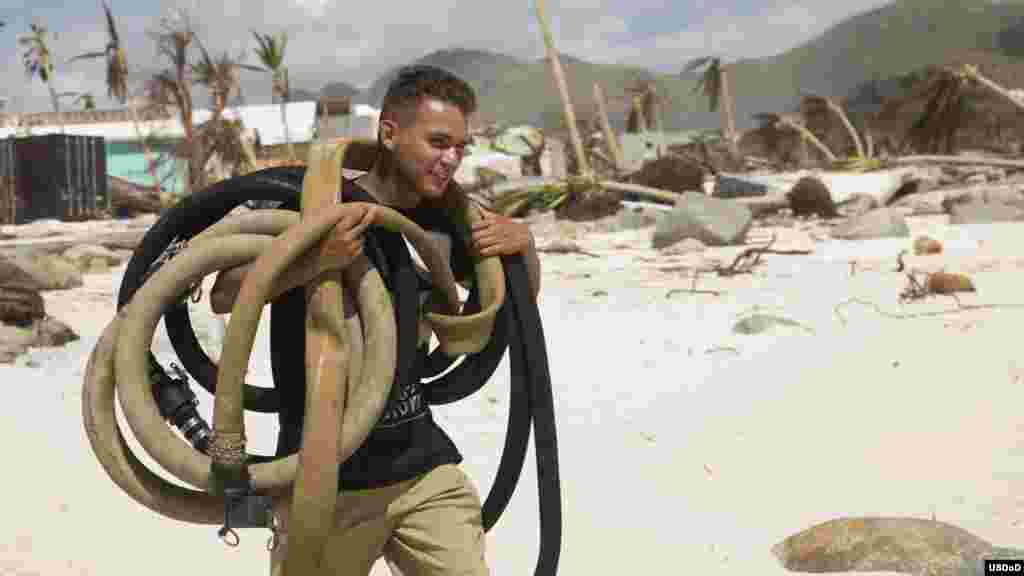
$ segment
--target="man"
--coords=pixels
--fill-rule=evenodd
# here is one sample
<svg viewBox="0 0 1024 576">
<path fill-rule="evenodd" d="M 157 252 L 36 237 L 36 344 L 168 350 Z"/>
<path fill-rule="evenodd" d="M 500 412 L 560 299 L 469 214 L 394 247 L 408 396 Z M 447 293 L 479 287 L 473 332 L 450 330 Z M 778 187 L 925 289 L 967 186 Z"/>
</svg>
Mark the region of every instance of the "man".
<svg viewBox="0 0 1024 576">
<path fill-rule="evenodd" d="M 433 419 L 416 369 L 402 381 L 396 381 L 384 413 L 365 443 L 340 468 L 342 496 L 335 526 L 328 542 L 324 560 L 328 573 L 357 576 L 368 574 L 377 558 L 382 556 L 405 576 L 475 576 L 489 574 L 485 558 L 480 495 L 473 483 L 459 467 L 462 458 L 454 444 Z M 456 279 L 465 279 L 473 266 L 454 226 L 432 202 L 442 197 L 461 161 L 468 138 L 468 119 L 476 110 L 475 94 L 464 81 L 437 67 L 417 66 L 401 69 L 384 98 L 378 134 L 378 155 L 372 170 L 356 179 L 343 181 L 342 200 L 371 202 L 394 208 L 437 236 L 447 251 Z M 400 234 L 375 229 L 367 236 L 367 219 L 340 222 L 329 239 L 332 251 L 344 262 L 354 261 L 365 249 L 394 295 L 390 274 L 396 262 L 410 257 Z M 539 293 L 540 269 L 532 235 L 527 225 L 485 211 L 485 220 L 472 230 L 472 247 L 482 256 L 524 254 L 533 297 Z M 241 269 L 220 274 L 210 296 L 215 313 L 229 312 L 245 271 Z M 287 550 L 287 501 L 274 508 L 284 527 L 279 547 L 272 553 L 271 572 L 277 575 Z M 282 407 L 282 441 L 297 448 L 300 417 L 286 416 Z M 428 348 L 421 339 L 417 367 L 421 366 Z M 429 293 L 427 275 L 421 275 L 421 293 Z M 293 411 L 302 411 L 302 397 L 297 397 Z"/>
</svg>

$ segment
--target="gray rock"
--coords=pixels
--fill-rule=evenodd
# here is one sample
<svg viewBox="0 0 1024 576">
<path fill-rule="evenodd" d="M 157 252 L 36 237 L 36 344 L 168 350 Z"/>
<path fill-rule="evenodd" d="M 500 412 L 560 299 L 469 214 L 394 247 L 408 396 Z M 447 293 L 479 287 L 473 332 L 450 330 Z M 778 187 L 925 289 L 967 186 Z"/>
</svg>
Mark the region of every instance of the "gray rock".
<svg viewBox="0 0 1024 576">
<path fill-rule="evenodd" d="M 653 225 L 657 222 L 656 214 L 642 208 L 638 207 L 631 208 L 627 207 L 619 211 L 615 217 L 615 224 L 618 229 L 622 230 L 626 230 L 642 228 Z"/>
<path fill-rule="evenodd" d="M 31 254 L 14 256 L 8 260 L 29 275 L 38 286 L 38 290 L 63 290 L 83 286 L 82 274 L 74 265 L 60 257 L 39 253 Z"/>
<path fill-rule="evenodd" d="M 875 197 L 868 194 L 854 194 L 842 204 L 838 205 L 837 210 L 840 216 L 847 217 L 858 216 L 866 213 L 879 207 L 879 202 Z"/>
<path fill-rule="evenodd" d="M 680 196 L 672 210 L 663 214 L 658 218 L 652 238 L 652 248 L 661 249 L 688 238 L 696 239 L 708 246 L 725 246 L 742 244 L 753 223 L 753 213 L 746 206 L 720 199 L 708 197 L 702 194 L 690 192 Z"/>
<path fill-rule="evenodd" d="M 873 210 L 858 216 L 851 217 L 834 227 L 831 233 L 832 237 L 847 240 L 860 240 L 891 237 L 910 237 L 910 232 L 902 212 L 898 208 L 886 207 Z"/>
<path fill-rule="evenodd" d="M 970 202 L 968 203 L 955 203 L 950 206 L 950 224 L 958 225 L 963 224 L 981 224 L 999 222 L 1024 222 L 1024 208 L 999 202 Z"/>
<path fill-rule="evenodd" d="M 122 258 L 118 253 L 103 246 L 81 244 L 65 250 L 62 257 L 75 265 L 81 270 L 87 270 L 93 267 L 93 263 L 96 259 L 102 261 L 105 267 L 117 266 L 122 262 Z"/>
<path fill-rule="evenodd" d="M 35 345 L 43 347 L 59 347 L 71 342 L 79 340 L 80 336 L 64 323 L 52 317 L 46 317 L 36 323 L 36 336 Z"/>
</svg>

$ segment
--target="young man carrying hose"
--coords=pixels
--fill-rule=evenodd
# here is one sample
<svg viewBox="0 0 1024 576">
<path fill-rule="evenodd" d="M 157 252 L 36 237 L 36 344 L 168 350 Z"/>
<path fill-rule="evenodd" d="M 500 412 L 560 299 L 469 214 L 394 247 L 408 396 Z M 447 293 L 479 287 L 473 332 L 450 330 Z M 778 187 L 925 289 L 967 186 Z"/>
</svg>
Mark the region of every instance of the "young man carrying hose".
<svg viewBox="0 0 1024 576">
<path fill-rule="evenodd" d="M 423 393 L 417 369 L 402 381 L 396 381 L 382 416 L 363 445 L 340 468 L 340 489 L 344 492 L 324 556 L 326 573 L 357 576 L 368 574 L 377 558 L 382 556 L 405 576 L 475 576 L 489 574 L 485 558 L 480 496 L 474 484 L 459 467 L 462 458 L 454 444 L 433 419 Z M 476 110 L 474 91 L 463 80 L 437 67 L 415 66 L 402 69 L 388 89 L 381 112 L 376 160 L 371 171 L 353 180 L 344 180 L 341 194 L 343 201 L 373 202 L 399 211 L 437 237 L 457 279 L 464 279 L 473 270 L 466 249 L 444 212 L 430 203 L 442 197 L 462 159 L 468 136 L 468 119 Z M 367 219 L 340 221 L 328 241 L 332 253 L 349 264 L 365 252 L 379 269 L 394 297 L 387 271 L 406 248 L 399 234 L 376 230 L 367 236 Z M 485 211 L 485 219 L 472 230 L 473 247 L 483 256 L 524 254 L 533 298 L 539 293 L 540 265 L 528 225 Z M 241 268 L 221 273 L 210 295 L 215 313 L 229 313 L 246 269 Z M 280 442 L 298 449 L 304 394 L 295 393 L 290 410 L 282 405 Z M 271 556 L 271 573 L 277 576 L 287 551 L 287 501 L 274 508 L 283 525 L 280 544 Z M 426 356 L 428 340 L 420 339 L 420 360 Z M 421 280 L 421 294 L 429 293 L 429 283 Z"/>
</svg>

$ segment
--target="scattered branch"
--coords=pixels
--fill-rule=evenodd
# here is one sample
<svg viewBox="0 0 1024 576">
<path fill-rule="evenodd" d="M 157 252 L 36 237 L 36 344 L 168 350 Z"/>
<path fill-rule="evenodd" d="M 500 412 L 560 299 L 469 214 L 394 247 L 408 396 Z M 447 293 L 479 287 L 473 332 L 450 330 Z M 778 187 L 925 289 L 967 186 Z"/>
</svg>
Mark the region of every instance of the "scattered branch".
<svg viewBox="0 0 1024 576">
<path fill-rule="evenodd" d="M 907 319 L 929 317 L 935 317 L 967 311 L 1002 309 L 1024 309 L 1024 304 L 972 304 L 964 305 L 956 298 L 957 308 L 934 311 L 913 313 L 896 313 L 885 311 L 877 303 L 857 298 L 852 298 L 839 303 L 833 308 L 834 313 L 843 325 L 847 325 L 846 318 L 841 314 L 841 310 L 852 304 L 859 304 L 872 309 L 880 315 L 892 319 Z"/>
<path fill-rule="evenodd" d="M 765 254 L 788 255 L 807 255 L 813 252 L 810 250 L 776 250 L 771 248 L 777 239 L 777 235 L 774 234 L 768 244 L 762 247 L 755 247 L 746 249 L 739 254 L 728 267 L 717 266 L 710 271 L 716 272 L 720 276 L 729 277 L 741 274 L 747 274 L 752 273 L 754 267 L 760 262 L 761 256 Z"/>
</svg>

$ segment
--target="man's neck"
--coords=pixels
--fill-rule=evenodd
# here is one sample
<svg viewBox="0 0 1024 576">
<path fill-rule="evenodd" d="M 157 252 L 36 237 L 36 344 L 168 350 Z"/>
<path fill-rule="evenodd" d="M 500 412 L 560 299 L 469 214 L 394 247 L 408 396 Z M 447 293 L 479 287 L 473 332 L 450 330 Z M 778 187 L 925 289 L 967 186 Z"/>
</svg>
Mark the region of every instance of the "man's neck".
<svg viewBox="0 0 1024 576">
<path fill-rule="evenodd" d="M 393 169 L 389 170 L 385 168 L 378 161 L 366 175 L 360 178 L 358 182 L 372 197 L 383 205 L 403 209 L 412 209 L 419 205 L 421 198 L 414 188 L 396 173 Z"/>
</svg>

